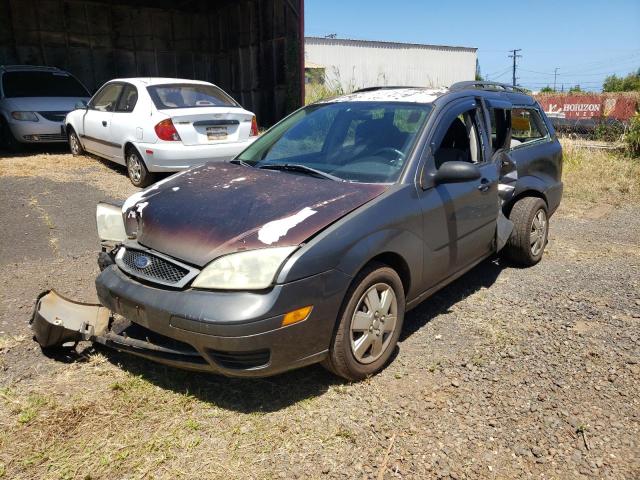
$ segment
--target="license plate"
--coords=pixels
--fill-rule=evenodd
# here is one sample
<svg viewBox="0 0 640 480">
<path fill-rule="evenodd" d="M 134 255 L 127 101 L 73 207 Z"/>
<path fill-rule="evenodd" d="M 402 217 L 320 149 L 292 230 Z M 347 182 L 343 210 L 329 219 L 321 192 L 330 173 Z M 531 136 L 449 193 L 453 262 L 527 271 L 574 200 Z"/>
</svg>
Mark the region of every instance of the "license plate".
<svg viewBox="0 0 640 480">
<path fill-rule="evenodd" d="M 210 140 L 219 140 L 226 139 L 227 135 L 227 128 L 225 127 L 207 127 L 206 129 L 207 139 Z"/>
</svg>

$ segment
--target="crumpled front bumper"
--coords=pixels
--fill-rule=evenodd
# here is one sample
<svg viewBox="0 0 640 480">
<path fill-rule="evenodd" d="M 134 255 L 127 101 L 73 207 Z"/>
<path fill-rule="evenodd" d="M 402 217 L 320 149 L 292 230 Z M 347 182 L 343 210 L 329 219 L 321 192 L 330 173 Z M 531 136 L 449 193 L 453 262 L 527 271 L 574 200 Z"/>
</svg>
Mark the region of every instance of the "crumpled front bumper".
<svg viewBox="0 0 640 480">
<path fill-rule="evenodd" d="M 268 376 L 322 361 L 326 356 L 342 300 L 351 278 L 340 271 L 332 270 L 285 284 L 277 285 L 267 291 L 253 292 L 200 291 L 193 289 L 173 290 L 142 283 L 128 276 L 114 264 L 106 267 L 96 280 L 97 291 L 101 304 L 81 304 L 64 298 L 53 291 L 45 292 L 38 298 L 32 320 L 32 327 L 41 346 L 47 348 L 87 340 L 178 368 L 245 377 Z M 283 326 L 284 314 L 307 305 L 313 307 L 307 318 L 297 323 Z"/>
<path fill-rule="evenodd" d="M 92 341 L 119 350 L 149 358 L 185 368 L 196 367 L 202 363 L 197 353 L 188 349 L 173 348 L 153 343 L 148 336 L 143 340 L 129 335 L 132 324 L 127 321 L 115 322 L 112 312 L 102 305 L 77 302 L 66 298 L 52 290 L 41 293 L 37 299 L 30 323 L 36 340 L 44 350 L 74 345 L 81 341 Z"/>
</svg>

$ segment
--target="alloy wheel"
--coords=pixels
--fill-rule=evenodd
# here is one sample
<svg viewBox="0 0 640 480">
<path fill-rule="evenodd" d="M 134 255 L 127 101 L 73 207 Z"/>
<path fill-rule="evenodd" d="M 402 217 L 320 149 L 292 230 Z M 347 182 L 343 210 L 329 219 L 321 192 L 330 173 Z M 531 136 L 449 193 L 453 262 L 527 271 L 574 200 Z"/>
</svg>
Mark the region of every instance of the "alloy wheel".
<svg viewBox="0 0 640 480">
<path fill-rule="evenodd" d="M 141 179 L 142 175 L 142 165 L 140 160 L 136 154 L 130 153 L 127 159 L 127 166 L 130 177 L 135 184 L 139 183 Z"/>
<path fill-rule="evenodd" d="M 79 146 L 79 141 L 75 133 L 71 133 L 69 137 L 70 148 L 73 155 L 78 155 L 80 151 Z"/>
<path fill-rule="evenodd" d="M 372 363 L 381 357 L 390 343 L 397 324 L 398 304 L 396 296 L 392 287 L 385 283 L 377 283 L 368 289 L 359 300 L 351 320 L 350 335 L 352 353 L 357 361 L 364 364 Z"/>
<path fill-rule="evenodd" d="M 531 226 L 530 236 L 531 254 L 534 256 L 538 256 L 544 247 L 546 239 L 548 223 L 546 213 L 543 209 L 539 209 L 534 217 Z"/>
</svg>

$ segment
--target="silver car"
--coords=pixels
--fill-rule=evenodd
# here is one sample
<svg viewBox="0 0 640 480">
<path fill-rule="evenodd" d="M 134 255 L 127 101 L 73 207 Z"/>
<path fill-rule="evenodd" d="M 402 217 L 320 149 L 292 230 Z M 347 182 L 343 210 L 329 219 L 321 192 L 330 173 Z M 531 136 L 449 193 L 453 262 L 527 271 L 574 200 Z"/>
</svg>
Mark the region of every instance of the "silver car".
<svg viewBox="0 0 640 480">
<path fill-rule="evenodd" d="M 84 85 L 68 72 L 52 67 L 19 65 L 21 66 L 0 66 L 0 145 L 15 150 L 25 143 L 67 142 L 67 137 L 62 124 L 67 114 L 79 104 L 88 102 L 90 95 Z"/>
</svg>

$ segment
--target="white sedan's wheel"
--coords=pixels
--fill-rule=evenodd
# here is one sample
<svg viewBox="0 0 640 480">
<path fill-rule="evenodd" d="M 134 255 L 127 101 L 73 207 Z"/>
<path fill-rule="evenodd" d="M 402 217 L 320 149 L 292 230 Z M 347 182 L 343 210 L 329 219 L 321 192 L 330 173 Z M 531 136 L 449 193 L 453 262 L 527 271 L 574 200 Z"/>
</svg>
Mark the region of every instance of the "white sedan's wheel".
<svg viewBox="0 0 640 480">
<path fill-rule="evenodd" d="M 73 130 L 69 131 L 68 139 L 71 153 L 74 155 L 82 155 L 84 152 L 84 150 L 75 131 Z"/>
<path fill-rule="evenodd" d="M 130 148 L 127 152 L 126 157 L 127 172 L 130 180 L 134 186 L 143 188 L 152 184 L 155 180 L 153 175 L 148 171 L 144 162 L 138 153 L 134 148 Z"/>
</svg>

